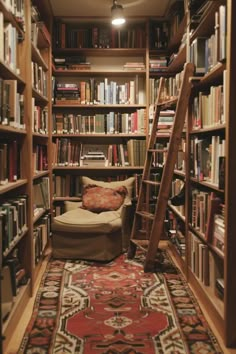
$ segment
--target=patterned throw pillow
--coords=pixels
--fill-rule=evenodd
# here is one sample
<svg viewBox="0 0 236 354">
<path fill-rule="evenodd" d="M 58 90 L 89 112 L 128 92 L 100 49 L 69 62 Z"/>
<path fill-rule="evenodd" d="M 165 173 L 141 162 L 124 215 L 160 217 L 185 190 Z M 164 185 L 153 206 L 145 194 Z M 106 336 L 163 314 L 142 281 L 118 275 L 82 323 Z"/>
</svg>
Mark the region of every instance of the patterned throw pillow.
<svg viewBox="0 0 236 354">
<path fill-rule="evenodd" d="M 82 208 L 89 210 L 93 212 L 98 213 L 105 211 L 111 211 L 118 210 L 124 202 L 124 200 L 127 194 L 127 187 L 122 186 L 115 188 L 105 188 L 95 185 L 88 185 L 84 187 L 82 198 Z"/>
</svg>

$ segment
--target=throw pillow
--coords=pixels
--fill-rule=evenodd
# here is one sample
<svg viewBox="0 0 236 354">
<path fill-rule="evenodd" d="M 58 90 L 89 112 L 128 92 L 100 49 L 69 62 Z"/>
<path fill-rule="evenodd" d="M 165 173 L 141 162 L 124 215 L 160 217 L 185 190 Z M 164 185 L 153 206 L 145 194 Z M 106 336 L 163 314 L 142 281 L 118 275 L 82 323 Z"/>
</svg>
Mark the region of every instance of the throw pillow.
<svg viewBox="0 0 236 354">
<path fill-rule="evenodd" d="M 127 191 L 128 191 L 127 195 L 128 199 L 132 199 L 133 193 L 134 184 L 135 180 L 135 177 L 130 177 L 124 180 L 118 181 L 105 182 L 103 181 L 95 180 L 85 176 L 82 176 L 81 181 L 82 181 L 82 185 L 85 186 L 89 184 L 94 184 L 101 187 L 108 188 L 116 188 L 122 186 L 126 187 Z"/>
<path fill-rule="evenodd" d="M 83 188 L 82 203 L 82 208 L 86 209 L 93 212 L 98 213 L 106 211 L 111 211 L 118 210 L 124 202 L 124 200 L 127 194 L 127 190 L 126 187 L 122 186 L 115 188 L 105 188 L 95 185 L 88 185 Z"/>
</svg>

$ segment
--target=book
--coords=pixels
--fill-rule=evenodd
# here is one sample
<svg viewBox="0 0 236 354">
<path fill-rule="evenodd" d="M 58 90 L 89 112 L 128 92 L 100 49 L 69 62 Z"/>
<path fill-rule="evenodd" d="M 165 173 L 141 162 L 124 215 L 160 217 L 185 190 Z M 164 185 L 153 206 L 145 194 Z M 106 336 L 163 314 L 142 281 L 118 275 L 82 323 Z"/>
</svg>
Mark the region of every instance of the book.
<svg viewBox="0 0 236 354">
<path fill-rule="evenodd" d="M 207 38 L 205 37 L 198 37 L 194 39 L 190 47 L 190 60 L 195 66 L 195 73 L 198 74 L 204 74 L 206 71 L 205 65 L 206 47 L 206 42 Z"/>
<path fill-rule="evenodd" d="M 220 189 L 224 190 L 225 188 L 225 175 L 226 165 L 225 167 L 226 161 L 226 157 L 224 156 L 219 156 L 219 178 L 218 176 L 219 184 L 219 189 Z"/>
<path fill-rule="evenodd" d="M 214 215 L 213 227 L 212 244 L 218 251 L 223 257 L 224 255 L 225 237 L 225 233 L 224 218 L 217 214 Z"/>
<path fill-rule="evenodd" d="M 206 227 L 205 238 L 207 242 L 211 242 L 212 241 L 214 225 L 214 220 L 215 214 L 218 214 L 219 212 L 221 203 L 221 199 L 216 196 L 215 195 L 213 191 L 210 195 L 210 199 L 208 203 L 208 214 L 207 223 Z"/>
<path fill-rule="evenodd" d="M 13 294 L 10 269 L 6 264 L 5 266 L 3 266 L 1 274 L 2 277 L 1 282 L 2 282 L 1 287 L 1 309 L 2 319 L 3 321 L 6 320 L 12 308 L 13 304 Z"/>
</svg>

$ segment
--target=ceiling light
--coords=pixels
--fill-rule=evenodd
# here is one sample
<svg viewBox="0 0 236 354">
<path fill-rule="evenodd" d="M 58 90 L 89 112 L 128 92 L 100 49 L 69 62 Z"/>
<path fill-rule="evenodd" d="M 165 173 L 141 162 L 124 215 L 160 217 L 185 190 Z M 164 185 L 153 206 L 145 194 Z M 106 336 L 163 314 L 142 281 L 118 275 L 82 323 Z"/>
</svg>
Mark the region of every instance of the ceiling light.
<svg viewBox="0 0 236 354">
<path fill-rule="evenodd" d="M 123 7 L 117 3 L 117 0 L 113 0 L 113 4 L 111 8 L 112 24 L 115 25 L 120 25 L 124 24 L 126 20 L 125 19 L 123 13 Z"/>
</svg>

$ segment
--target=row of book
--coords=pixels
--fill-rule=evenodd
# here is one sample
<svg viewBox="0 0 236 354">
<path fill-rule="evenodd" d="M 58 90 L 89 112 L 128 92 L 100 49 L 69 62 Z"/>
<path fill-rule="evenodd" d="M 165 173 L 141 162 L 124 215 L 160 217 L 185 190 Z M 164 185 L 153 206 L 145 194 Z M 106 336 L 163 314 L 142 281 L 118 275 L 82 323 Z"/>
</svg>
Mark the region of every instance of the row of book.
<svg viewBox="0 0 236 354">
<path fill-rule="evenodd" d="M 224 5 L 219 6 L 219 10 L 215 12 L 215 20 L 214 33 L 209 37 L 198 37 L 194 39 L 190 46 L 190 60 L 193 64 L 194 62 L 196 74 L 204 74 L 211 70 L 219 61 L 225 60 L 226 56 L 226 15 L 226 6 Z"/>
<path fill-rule="evenodd" d="M 150 72 L 165 72 L 167 70 L 168 66 L 168 59 L 167 57 L 159 56 L 157 57 L 152 57 L 149 61 L 149 68 Z"/>
<path fill-rule="evenodd" d="M 53 42 L 55 48 L 145 48 L 146 43 L 145 38 L 145 29 L 140 26 L 136 26 L 128 29 L 124 29 L 122 28 L 116 29 L 112 27 L 104 25 L 97 26 L 95 25 L 90 25 L 86 27 L 83 24 L 75 26 L 74 24 L 59 22 L 60 21 L 54 23 L 54 38 Z"/>
<path fill-rule="evenodd" d="M 153 49 L 165 49 L 168 47 L 169 39 L 169 22 L 165 21 L 153 21 L 150 26 L 150 31 L 151 35 L 150 36 L 150 48 Z"/>
<path fill-rule="evenodd" d="M 211 86 L 210 93 L 200 92 L 199 95 L 194 97 L 192 105 L 192 129 L 196 130 L 197 129 L 205 128 L 214 127 L 221 124 L 225 124 L 226 94 L 226 88 L 225 84 L 226 76 L 226 69 L 223 75 L 223 85 L 215 86 Z"/>
<path fill-rule="evenodd" d="M 165 78 L 165 85 L 163 90 L 162 91 L 162 96 L 161 98 L 165 101 L 167 100 L 178 96 L 180 90 L 183 77 L 183 71 L 179 73 L 178 73 L 173 77 L 171 77 Z M 157 96 L 160 83 L 160 78 L 150 78 L 149 81 L 149 100 L 150 104 L 154 105 L 157 97 Z"/>
<path fill-rule="evenodd" d="M 223 138 L 218 135 L 211 135 L 213 136 L 200 138 L 196 136 L 192 136 L 190 140 L 190 173 L 191 177 L 195 177 L 200 181 L 206 181 L 212 184 L 217 186 L 221 189 L 224 189 L 225 177 L 224 178 L 225 158 L 226 155 L 225 150 L 225 138 Z"/>
<path fill-rule="evenodd" d="M 47 150 L 47 146 L 45 145 L 38 145 L 40 144 L 33 146 L 33 153 L 32 160 L 33 170 L 35 174 L 36 174 L 41 171 L 46 171 L 48 168 L 48 161 Z"/>
<path fill-rule="evenodd" d="M 48 92 L 47 87 L 47 73 L 43 68 L 43 67 L 36 62 L 32 61 L 31 63 L 32 79 L 32 87 L 39 93 L 45 97 L 47 97 Z"/>
<path fill-rule="evenodd" d="M 33 21 L 31 24 L 31 41 L 35 48 L 39 48 L 37 47 L 40 46 L 40 43 L 42 36 L 48 43 L 49 46 L 51 42 L 51 36 L 45 24 L 37 18 L 32 17 Z M 32 9 L 32 12 L 34 12 L 33 17 L 35 13 Z M 35 10 L 35 7 L 34 8 Z"/>
<path fill-rule="evenodd" d="M 25 18 L 24 7 L 24 0 L 2 0 L 7 10 L 7 11 L 11 12 L 16 19 L 20 26 L 21 25 L 23 29 L 24 27 Z"/>
<path fill-rule="evenodd" d="M 42 257 L 49 240 L 51 232 L 51 213 L 47 213 L 43 215 L 43 216 L 35 226 L 33 230 L 33 255 L 34 265 L 37 265 Z"/>
<path fill-rule="evenodd" d="M 161 143 L 156 143 L 154 147 L 155 151 L 152 155 L 152 166 L 155 167 L 164 167 L 167 157 L 169 145 L 169 141 L 166 140 Z M 185 150 L 186 140 L 182 138 L 177 155 L 175 165 L 175 170 L 183 172 L 185 172 Z"/>
<path fill-rule="evenodd" d="M 143 166 L 145 158 L 146 150 L 146 140 L 132 139 L 128 140 L 126 144 L 116 144 L 96 145 L 82 144 L 72 139 L 66 138 L 57 138 L 55 143 L 53 145 L 53 157 L 52 161 L 54 166 L 90 166 L 93 162 L 101 167 L 112 166 Z M 95 157 L 99 151 L 103 153 L 103 158 L 98 161 Z M 85 159 L 84 156 L 89 153 L 90 153 L 93 158 Z"/>
<path fill-rule="evenodd" d="M 49 210 L 50 206 L 50 190 L 49 177 L 42 177 L 33 184 L 33 193 L 34 197 L 33 204 L 33 212 L 35 217 L 36 217 L 41 213 L 45 212 L 45 210 Z"/>
<path fill-rule="evenodd" d="M 32 125 L 32 132 L 41 134 L 45 135 L 48 134 L 48 108 L 35 105 L 35 100 L 36 99 L 32 98 L 32 116 L 33 120 Z"/>
<path fill-rule="evenodd" d="M 224 206 L 223 201 L 212 192 L 211 193 L 199 190 L 194 188 L 191 192 L 190 218 L 190 222 L 193 228 L 199 232 L 206 241 L 212 243 L 213 236 L 214 220 L 215 215 L 221 215 L 222 219 L 224 219 Z"/>
<path fill-rule="evenodd" d="M 200 281 L 203 285 L 211 288 L 213 293 L 219 298 L 223 300 L 224 296 L 224 276 L 223 263 L 218 259 L 215 256 L 208 246 L 201 241 L 198 237 L 191 232 L 189 232 L 190 239 L 190 243 L 191 251 L 190 250 L 191 258 L 191 270 Z"/>
<path fill-rule="evenodd" d="M 23 233 L 27 230 L 27 195 L 23 195 L 16 198 L 9 199 L 0 204 L 0 238 L 2 243 L 2 247 L 3 255 L 6 255 L 14 246 Z"/>
<path fill-rule="evenodd" d="M 9 68 L 19 75 L 20 74 L 19 63 L 18 53 L 17 49 L 18 43 L 18 33 L 16 27 L 15 27 L 9 22 L 5 22 L 3 13 L 0 10 L 0 60 L 6 64 Z"/>
<path fill-rule="evenodd" d="M 140 99 L 139 90 L 139 80 L 136 74 L 135 80 L 131 80 L 124 83 L 119 83 L 116 81 L 108 81 L 108 77 L 101 81 L 98 81 L 93 78 L 89 78 L 89 80 L 85 81 L 81 81 L 78 83 L 74 83 L 58 82 L 54 83 L 55 87 L 54 94 L 54 100 L 56 104 L 137 104 L 141 103 L 139 97 Z"/>
<path fill-rule="evenodd" d="M 217 249 L 218 253 L 220 253 L 222 257 L 224 256 L 225 240 L 225 219 L 223 214 L 217 213 L 218 214 L 214 214 L 213 226 L 212 235 L 212 245 Z"/>
<path fill-rule="evenodd" d="M 171 195 L 170 203 L 174 198 L 176 196 L 180 196 L 181 192 L 182 193 L 182 197 L 180 200 L 180 197 L 178 203 L 175 202 L 171 203 L 172 207 L 174 204 L 175 211 L 176 209 L 183 218 L 185 215 L 185 193 L 183 192 L 185 187 L 184 181 L 178 178 L 176 178 L 172 180 L 171 187 L 170 197 Z"/>
<path fill-rule="evenodd" d="M 121 133 L 126 134 L 132 133 L 133 134 L 139 133 L 140 134 L 145 133 L 145 129 L 146 113 L 145 109 L 139 109 L 132 113 L 110 112 L 105 114 L 85 115 L 70 113 L 68 114 L 59 112 L 53 113 L 52 118 L 52 127 L 54 134 L 115 134 Z"/>
<path fill-rule="evenodd" d="M 10 141 L 0 141 L 0 167 L 1 165 L 0 172 L 0 185 L 4 185 L 9 182 L 14 182 L 19 179 L 21 175 L 20 170 L 20 152 L 21 148 L 17 140 L 12 140 Z"/>
<path fill-rule="evenodd" d="M 195 275 L 204 285 L 209 286 L 210 284 L 209 254 L 209 250 L 208 246 L 201 241 L 198 237 L 191 232 L 189 232 L 190 240 L 191 258 L 190 262 L 190 266 L 192 271 Z M 211 284 L 212 286 L 215 284 Z"/>
<path fill-rule="evenodd" d="M 64 174 L 63 175 L 53 173 L 53 198 L 59 198 L 61 197 L 66 198 L 66 197 L 70 198 L 74 197 L 81 198 L 83 190 L 83 186 L 80 175 Z M 142 174 L 136 173 L 132 175 L 135 179 L 132 198 L 136 199 L 138 196 L 141 184 Z M 123 180 L 131 176 L 120 175 L 116 177 L 102 177 L 101 180 L 113 181 L 118 180 Z M 150 185 L 150 197 L 156 200 L 158 186 Z M 160 172 L 156 172 L 150 174 L 150 179 L 156 182 L 160 181 L 161 176 Z M 98 176 L 95 178 L 99 180 Z"/>
<path fill-rule="evenodd" d="M 17 92 L 17 80 L 5 80 L 0 77 L 0 124 L 10 126 L 19 129 L 25 129 L 24 114 L 24 96 Z"/>
<path fill-rule="evenodd" d="M 77 175 L 65 174 L 61 175 L 53 174 L 53 182 L 52 186 L 53 190 L 53 196 L 56 197 L 81 197 L 82 193 L 82 187 L 81 176 Z"/>
<path fill-rule="evenodd" d="M 19 292 L 22 286 L 26 285 L 29 279 L 29 275 L 20 260 L 18 249 L 16 246 L 3 260 L 1 276 L 2 277 L 1 282 L 2 282 L 1 291 L 2 321 L 6 320 L 9 314 L 14 303 L 15 299 Z M 36 266 L 42 257 L 50 236 L 51 230 L 50 231 L 51 218 L 51 214 L 45 214 L 40 220 L 35 227 L 33 231 L 33 255 L 34 265 Z"/>
<path fill-rule="evenodd" d="M 87 61 L 85 56 L 83 55 L 74 55 L 72 56 L 56 56 L 53 58 L 53 62 L 56 70 L 90 70 L 91 66 L 91 63 Z"/>
<path fill-rule="evenodd" d="M 181 257 L 185 257 L 186 251 L 186 243 L 185 236 L 184 223 L 179 219 L 174 216 L 173 212 L 169 209 L 167 209 L 166 214 L 165 224 L 165 228 L 167 232 L 167 236 L 168 238 L 174 245 Z"/>
<path fill-rule="evenodd" d="M 168 109 L 160 111 L 157 128 L 157 132 L 159 133 L 164 132 L 170 133 L 173 126 L 175 115 L 175 111 L 171 109 Z M 155 114 L 155 107 L 152 103 L 149 107 L 149 130 L 150 134 L 152 130 L 152 126 Z"/>
</svg>

